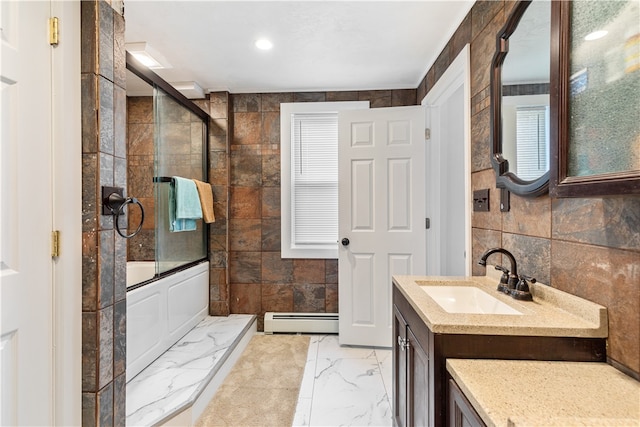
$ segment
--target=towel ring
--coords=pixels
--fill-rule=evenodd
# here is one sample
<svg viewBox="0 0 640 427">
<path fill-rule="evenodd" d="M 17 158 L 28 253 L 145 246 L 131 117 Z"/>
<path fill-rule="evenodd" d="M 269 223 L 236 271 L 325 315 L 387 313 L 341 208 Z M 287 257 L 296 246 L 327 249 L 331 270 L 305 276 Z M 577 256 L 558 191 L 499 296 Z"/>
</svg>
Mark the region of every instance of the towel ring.
<svg viewBox="0 0 640 427">
<path fill-rule="evenodd" d="M 114 226 L 119 235 L 127 239 L 131 238 L 138 234 L 141 231 L 144 220 L 144 208 L 137 198 L 129 197 L 125 198 L 116 192 L 112 192 L 108 197 L 104 199 L 104 203 L 114 217 Z M 120 228 L 119 221 L 120 215 L 124 213 L 124 207 L 130 204 L 136 204 L 140 207 L 141 213 L 141 220 L 136 230 L 130 234 L 124 234 Z"/>
</svg>

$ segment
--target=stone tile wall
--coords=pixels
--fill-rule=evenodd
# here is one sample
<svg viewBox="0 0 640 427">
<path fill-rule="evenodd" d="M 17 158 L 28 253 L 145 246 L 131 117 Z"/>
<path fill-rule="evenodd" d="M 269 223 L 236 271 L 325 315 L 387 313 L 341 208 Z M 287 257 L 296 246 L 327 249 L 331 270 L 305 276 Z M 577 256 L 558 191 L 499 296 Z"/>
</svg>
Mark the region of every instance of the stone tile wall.
<svg viewBox="0 0 640 427">
<path fill-rule="evenodd" d="M 138 199 L 144 207 L 145 213 L 145 220 L 141 231 L 135 236 L 128 240 L 128 261 L 155 261 L 155 202 L 153 178 L 154 174 L 154 130 L 153 97 L 127 97 L 127 150 L 128 194 Z M 136 227 L 140 220 L 139 211 L 136 207 L 130 210 L 129 227 Z M 136 231 L 129 228 L 129 233 Z"/>
<path fill-rule="evenodd" d="M 230 126 L 229 114 L 230 96 L 226 91 L 208 94 L 206 99 L 195 101 L 210 116 L 209 125 L 209 169 L 208 174 L 209 182 L 212 186 L 214 197 L 214 210 L 216 221 L 209 225 L 209 250 L 210 272 L 209 315 L 230 315 L 228 262 L 229 256 L 228 222 L 229 212 L 229 137 L 228 137 Z"/>
<path fill-rule="evenodd" d="M 282 259 L 280 251 L 280 102 L 311 102 L 369 100 L 372 108 L 411 105 L 416 105 L 416 89 L 367 91 L 296 93 L 244 94 L 230 95 L 229 116 L 231 120 L 232 137 L 230 145 L 229 254 L 229 302 L 231 312 L 258 314 L 260 331 L 263 327 L 263 314 L 268 311 L 283 312 L 338 312 L 337 272 L 338 266 L 336 259 Z"/>
<path fill-rule="evenodd" d="M 495 186 L 495 175 L 490 164 L 490 67 L 495 48 L 496 35 L 503 25 L 515 5 L 514 1 L 477 1 L 418 87 L 418 102 L 429 91 L 466 43 L 471 45 L 472 165 L 472 190 L 490 189 L 490 212 L 474 212 L 472 216 L 472 256 L 475 261 L 489 247 L 500 246 L 511 251 L 519 261 L 519 271 L 557 288 L 606 306 L 609 314 L 608 356 L 611 363 L 638 377 L 640 370 L 640 196 L 582 199 L 552 199 L 547 195 L 532 199 L 511 195 L 511 211 L 501 214 L 498 202 L 500 195 Z M 474 263 L 473 275 L 483 275 L 486 269 Z"/>
<path fill-rule="evenodd" d="M 126 116 L 124 18 L 105 1 L 82 1 L 81 6 L 81 23 L 82 153 L 82 232 L 82 422 L 84 426 L 125 425 L 126 317 L 126 287 L 125 283 L 126 241 L 114 232 L 113 217 L 101 215 L 101 185 L 127 187 L 126 160 Z"/>
</svg>

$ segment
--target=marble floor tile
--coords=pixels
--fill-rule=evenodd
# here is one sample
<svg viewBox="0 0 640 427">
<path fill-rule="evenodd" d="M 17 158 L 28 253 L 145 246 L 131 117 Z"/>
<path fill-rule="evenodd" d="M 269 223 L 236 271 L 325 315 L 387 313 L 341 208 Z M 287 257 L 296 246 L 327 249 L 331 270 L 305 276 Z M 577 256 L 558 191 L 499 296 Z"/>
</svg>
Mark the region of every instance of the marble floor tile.
<svg viewBox="0 0 640 427">
<path fill-rule="evenodd" d="M 392 413 L 390 402 L 392 370 L 391 362 L 392 354 L 391 349 L 340 346 L 336 335 L 311 335 L 307 358 L 293 423 L 295 427 L 332 426 L 393 426 Z M 229 318 L 208 318 L 187 334 L 173 347 L 127 384 L 127 425 L 153 425 L 181 407 L 199 392 L 199 387 L 208 381 L 212 368 L 224 355 L 225 349 L 232 345 L 248 319 L 230 316 Z"/>
<path fill-rule="evenodd" d="M 305 398 L 299 397 L 298 400 L 293 422 L 291 427 L 309 427 L 310 423 L 312 400 L 311 398 Z"/>
<path fill-rule="evenodd" d="M 315 377 L 317 358 L 318 354 L 319 338 L 318 336 L 311 336 L 307 358 L 299 395 L 300 398 L 306 398 L 311 399 L 313 396 L 313 388 Z"/>
<path fill-rule="evenodd" d="M 182 407 L 197 390 L 208 373 L 205 369 L 169 369 L 155 372 L 149 377 L 141 376 L 144 372 L 139 375 L 127 384 L 127 425 L 136 426 L 146 426 L 153 425 L 168 414 L 172 414 Z"/>
<path fill-rule="evenodd" d="M 332 360 L 318 360 L 310 424 L 311 426 L 344 425 L 381 426 L 389 423 L 391 414 L 389 403 L 377 360 L 373 359 L 336 359 Z"/>
<path fill-rule="evenodd" d="M 371 358 L 375 358 L 375 353 L 374 348 L 350 346 L 340 346 L 339 342 L 338 335 L 325 335 L 319 340 L 318 359 L 327 357 L 332 358 L 357 358 L 362 359 Z"/>
<path fill-rule="evenodd" d="M 154 425 L 166 417 L 171 415 L 192 402 L 215 374 L 233 348 L 236 342 L 241 339 L 243 331 L 250 325 L 255 317 L 251 315 L 232 315 L 228 317 L 207 317 L 134 378 L 127 383 L 126 398 L 126 424 L 132 426 L 143 426 Z"/>
<path fill-rule="evenodd" d="M 386 390 L 389 397 L 391 397 L 393 392 L 392 377 L 393 368 L 392 363 L 392 349 L 382 349 L 376 348 L 375 353 L 379 364 L 383 382 Z"/>
<path fill-rule="evenodd" d="M 295 426 L 392 426 L 392 413 L 386 381 L 391 385 L 391 350 L 344 346 L 340 346 L 336 335 L 312 336 L 306 366 L 293 424 Z"/>
<path fill-rule="evenodd" d="M 249 318 L 245 315 L 235 315 L 228 317 L 207 317 L 150 365 L 147 369 L 152 368 L 165 369 L 172 368 L 211 369 L 234 343 L 238 338 L 240 333 L 247 324 Z"/>
</svg>

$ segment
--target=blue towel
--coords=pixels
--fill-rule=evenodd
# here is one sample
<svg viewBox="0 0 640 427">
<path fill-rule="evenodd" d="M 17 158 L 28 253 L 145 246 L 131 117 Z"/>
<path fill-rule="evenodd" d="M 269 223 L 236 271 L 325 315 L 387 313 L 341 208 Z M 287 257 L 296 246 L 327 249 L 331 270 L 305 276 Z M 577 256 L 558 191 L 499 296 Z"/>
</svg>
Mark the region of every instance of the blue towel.
<svg viewBox="0 0 640 427">
<path fill-rule="evenodd" d="M 169 188 L 169 223 L 171 232 L 190 231 L 196 230 L 196 219 L 202 218 L 202 210 L 196 185 L 193 180 L 173 176 L 173 184 Z"/>
</svg>

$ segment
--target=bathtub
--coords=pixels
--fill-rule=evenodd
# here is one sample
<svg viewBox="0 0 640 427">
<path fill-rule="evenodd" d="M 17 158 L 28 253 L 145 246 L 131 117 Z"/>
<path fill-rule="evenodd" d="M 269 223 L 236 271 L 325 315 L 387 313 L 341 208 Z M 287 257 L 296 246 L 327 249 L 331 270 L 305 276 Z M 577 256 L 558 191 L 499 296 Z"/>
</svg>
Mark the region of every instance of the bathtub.
<svg viewBox="0 0 640 427">
<path fill-rule="evenodd" d="M 155 262 L 151 261 L 128 261 L 126 267 L 126 277 L 127 289 L 128 289 L 137 284 L 151 279 L 155 276 Z"/>
<path fill-rule="evenodd" d="M 127 367 L 126 371 L 127 381 L 133 378 L 150 363 L 163 353 L 203 319 L 208 314 L 209 286 L 209 261 L 194 266 L 162 278 L 127 292 L 127 334 L 126 339 Z M 155 264 L 151 262 L 128 262 L 127 267 L 127 285 L 140 282 L 141 277 L 151 278 L 155 272 Z M 129 283 L 129 278 L 136 281 Z"/>
</svg>

